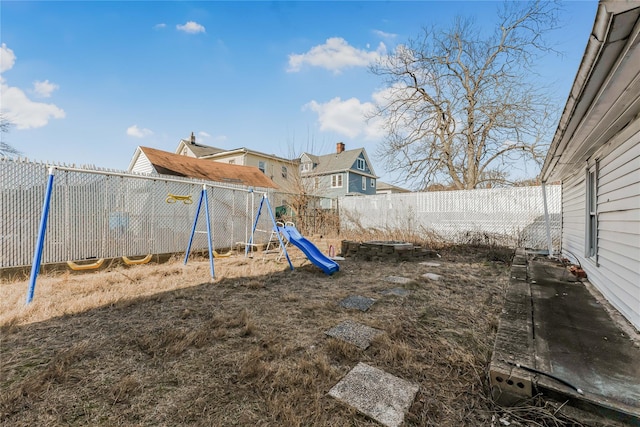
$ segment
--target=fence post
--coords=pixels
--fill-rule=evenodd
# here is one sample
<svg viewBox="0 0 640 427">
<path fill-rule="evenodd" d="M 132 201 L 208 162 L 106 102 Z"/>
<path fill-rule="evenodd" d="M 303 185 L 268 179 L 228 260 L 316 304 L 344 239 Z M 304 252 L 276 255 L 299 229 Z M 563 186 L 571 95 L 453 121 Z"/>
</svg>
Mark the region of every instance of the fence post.
<svg viewBox="0 0 640 427">
<path fill-rule="evenodd" d="M 43 204 L 42 213 L 34 255 L 30 277 L 28 292 L 26 302 L 28 304 L 32 302 L 34 296 L 36 280 L 40 267 L 41 262 L 47 223 L 50 205 L 54 176 L 55 167 L 50 166 L 46 190 Z"/>
</svg>

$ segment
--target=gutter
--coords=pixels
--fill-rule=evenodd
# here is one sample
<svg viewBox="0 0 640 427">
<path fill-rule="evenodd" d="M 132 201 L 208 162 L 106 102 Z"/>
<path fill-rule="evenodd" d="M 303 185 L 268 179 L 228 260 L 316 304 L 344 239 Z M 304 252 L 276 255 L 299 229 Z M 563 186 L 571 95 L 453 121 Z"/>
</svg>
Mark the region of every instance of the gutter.
<svg viewBox="0 0 640 427">
<path fill-rule="evenodd" d="M 602 1 L 599 4 L 593 29 L 591 34 L 583 57 L 563 112 L 540 174 L 543 183 L 549 180 L 552 173 L 568 142 L 565 138 L 565 133 L 569 124 L 574 118 L 575 109 L 582 98 L 586 85 L 594 70 L 597 61 L 605 44 L 605 40 L 609 31 L 613 15 L 609 10 L 612 3 L 614 6 L 616 2 Z"/>
</svg>

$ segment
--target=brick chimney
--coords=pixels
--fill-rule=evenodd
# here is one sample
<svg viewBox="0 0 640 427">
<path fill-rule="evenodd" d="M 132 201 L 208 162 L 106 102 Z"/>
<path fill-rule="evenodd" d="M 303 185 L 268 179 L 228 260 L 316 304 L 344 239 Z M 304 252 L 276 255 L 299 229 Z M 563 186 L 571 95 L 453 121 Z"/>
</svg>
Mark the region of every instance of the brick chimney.
<svg viewBox="0 0 640 427">
<path fill-rule="evenodd" d="M 338 142 L 336 145 L 336 153 L 338 154 L 342 153 L 345 149 L 345 144 L 342 142 Z"/>
<path fill-rule="evenodd" d="M 192 132 L 190 138 L 190 142 L 191 144 L 195 144 L 196 142 L 196 138 L 194 132 Z"/>
</svg>

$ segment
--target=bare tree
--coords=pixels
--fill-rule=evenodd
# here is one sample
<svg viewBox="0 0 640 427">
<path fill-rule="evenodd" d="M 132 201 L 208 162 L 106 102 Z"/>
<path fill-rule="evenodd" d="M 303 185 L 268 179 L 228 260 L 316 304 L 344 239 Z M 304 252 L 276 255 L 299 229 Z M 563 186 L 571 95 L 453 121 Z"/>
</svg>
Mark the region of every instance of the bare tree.
<svg viewBox="0 0 640 427">
<path fill-rule="evenodd" d="M 5 141 L 5 134 L 8 133 L 13 124 L 4 114 L 0 113 L 0 156 L 13 156 L 21 154 L 17 149 L 14 148 Z"/>
<path fill-rule="evenodd" d="M 553 2 L 538 1 L 529 3 L 519 2 L 506 2 L 497 13 L 498 25 L 490 35 L 471 20 L 458 18 L 448 30 L 425 29 L 421 37 L 399 47 L 372 67 L 371 71 L 376 75 L 384 77 L 388 86 L 377 113 L 384 121 L 386 137 L 376 153 L 386 162 L 387 170 L 401 174 L 408 180 L 423 188 L 434 182 L 445 183 L 460 190 L 508 184 L 511 169 L 518 162 L 543 159 L 557 113 L 557 104 L 553 104 L 547 90 L 535 81 L 535 63 L 540 55 L 554 50 L 544 43 L 544 33 L 556 27 L 558 7 Z"/>
</svg>

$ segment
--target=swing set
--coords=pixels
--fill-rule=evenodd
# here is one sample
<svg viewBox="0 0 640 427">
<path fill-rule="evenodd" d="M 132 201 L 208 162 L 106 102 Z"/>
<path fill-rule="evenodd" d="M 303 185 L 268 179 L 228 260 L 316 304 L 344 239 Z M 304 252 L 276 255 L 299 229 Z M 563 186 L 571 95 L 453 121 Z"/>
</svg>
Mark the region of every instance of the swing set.
<svg viewBox="0 0 640 427">
<path fill-rule="evenodd" d="M 206 233 L 210 264 L 211 277 L 215 278 L 214 265 L 214 258 L 222 258 L 231 256 L 234 245 L 234 222 L 236 206 L 235 191 L 246 192 L 247 205 L 245 228 L 245 257 L 249 247 L 254 244 L 254 234 L 263 206 L 267 208 L 276 231 L 277 227 L 266 193 L 263 197 L 249 238 L 249 228 L 252 215 L 248 213 L 250 197 L 252 211 L 255 202 L 253 188 L 241 189 L 207 184 L 203 183 L 184 260 L 186 266 L 196 233 Z M 49 166 L 41 215 L 33 257 L 26 301 L 27 305 L 33 300 L 36 282 L 43 260 L 46 232 L 50 211 L 57 208 L 60 202 L 52 209 L 51 202 L 56 170 L 109 177 L 128 178 L 150 182 L 157 181 L 158 177 L 143 176 L 106 171 L 99 171 L 60 166 Z M 102 249 L 97 249 L 101 256 L 84 259 L 80 261 L 66 261 L 67 266 L 73 271 L 87 271 L 101 268 L 112 254 L 123 249 L 121 238 L 125 238 L 125 230 L 130 227 L 128 212 L 112 211 L 107 220 L 102 220 L 103 232 L 117 233 L 110 235 L 97 233 L 93 236 L 102 236 Z M 231 242 L 228 253 L 220 253 L 215 250 L 213 244 L 213 228 L 211 224 L 207 191 L 208 186 L 233 191 L 233 201 L 230 206 L 231 230 Z M 148 240 L 147 254 L 135 258 L 121 255 L 122 262 L 128 266 L 146 264 L 152 260 L 154 254 L 168 246 L 172 247 L 176 244 L 166 241 L 154 241 L 158 226 L 155 218 L 157 206 L 153 204 L 150 217 L 144 222 L 137 225 L 142 234 L 137 237 Z M 192 205 L 193 200 L 191 195 L 182 195 L 169 191 L 163 201 L 169 204 Z M 67 188 L 64 199 L 65 209 L 74 208 L 92 203 L 96 199 L 83 199 L 71 194 L 74 205 L 69 205 L 70 197 L 68 187 L 62 187 Z M 196 231 L 203 203 L 206 223 L 206 231 Z M 160 180 L 168 185 L 172 183 L 192 185 L 196 183 L 182 180 L 162 177 Z M 110 206 L 106 196 L 113 193 L 105 193 L 104 199 L 99 200 L 102 206 Z M 66 245 L 74 241 L 72 235 L 67 234 L 66 238 L 61 244 Z M 60 228 L 60 215 L 56 214 L 55 224 Z M 63 225 L 69 234 L 69 222 Z M 281 246 L 283 247 L 282 238 L 278 235 Z M 287 254 L 287 259 L 292 269 L 292 265 Z M 69 214 L 62 214 L 68 220 Z M 54 257 L 61 257 L 58 251 Z M 153 191 L 156 187 L 152 187 L 147 191 Z M 134 189 L 138 195 L 140 190 Z M 151 196 L 148 200 L 155 200 Z M 115 244 L 119 246 L 108 246 Z"/>
</svg>

